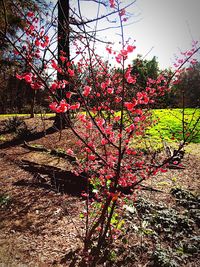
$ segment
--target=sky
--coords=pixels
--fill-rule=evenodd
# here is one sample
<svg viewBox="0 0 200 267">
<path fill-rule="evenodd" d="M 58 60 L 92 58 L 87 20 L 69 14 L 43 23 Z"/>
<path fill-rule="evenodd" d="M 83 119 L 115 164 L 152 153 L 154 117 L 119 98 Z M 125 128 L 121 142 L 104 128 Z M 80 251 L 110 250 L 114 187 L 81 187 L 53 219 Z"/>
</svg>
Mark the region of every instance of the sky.
<svg viewBox="0 0 200 267">
<path fill-rule="evenodd" d="M 137 54 L 141 54 L 150 60 L 154 56 L 156 56 L 161 69 L 167 68 L 174 65 L 175 55 L 179 55 L 180 51 L 184 51 L 191 48 L 192 40 L 199 41 L 200 46 L 200 0 L 137 0 L 127 11 L 133 14 L 127 22 L 129 25 L 124 28 L 125 36 L 126 40 L 131 36 L 131 43 L 136 39 L 135 44 L 137 48 L 133 57 L 134 58 Z M 114 41 L 116 42 L 115 47 L 116 47 L 120 40 L 117 29 L 112 29 L 101 33 L 101 38 Z M 83 13 L 86 17 L 94 16 L 96 13 L 95 6 L 91 4 L 87 1 L 83 1 L 81 5 Z M 101 28 L 106 26 L 106 24 L 100 23 L 99 27 Z M 101 46 L 99 50 L 103 49 Z M 129 0 L 125 2 L 130 2 Z"/>
</svg>

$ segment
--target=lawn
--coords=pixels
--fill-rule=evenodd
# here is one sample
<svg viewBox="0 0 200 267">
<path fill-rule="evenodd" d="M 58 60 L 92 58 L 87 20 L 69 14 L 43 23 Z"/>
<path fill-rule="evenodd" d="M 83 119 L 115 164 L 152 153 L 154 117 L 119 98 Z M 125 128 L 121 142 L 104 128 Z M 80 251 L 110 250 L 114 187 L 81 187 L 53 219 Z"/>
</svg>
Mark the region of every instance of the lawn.
<svg viewBox="0 0 200 267">
<path fill-rule="evenodd" d="M 183 140 L 183 133 L 182 129 L 184 124 L 185 131 L 184 135 L 188 142 L 196 143 L 200 143 L 200 109 L 187 108 L 183 111 L 182 109 L 157 109 L 153 110 L 152 115 L 153 113 L 152 119 L 158 122 L 147 132 L 150 136 L 150 138 L 159 140 L 163 139 L 169 142 L 175 142 Z"/>
</svg>

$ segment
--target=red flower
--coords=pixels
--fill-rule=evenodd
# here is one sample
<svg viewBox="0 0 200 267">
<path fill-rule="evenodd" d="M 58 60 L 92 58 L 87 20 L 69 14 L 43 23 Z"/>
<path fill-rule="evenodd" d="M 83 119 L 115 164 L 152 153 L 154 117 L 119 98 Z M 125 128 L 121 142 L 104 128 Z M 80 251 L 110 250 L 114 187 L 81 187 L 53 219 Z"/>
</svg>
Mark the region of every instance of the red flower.
<svg viewBox="0 0 200 267">
<path fill-rule="evenodd" d="M 102 138 L 101 143 L 103 145 L 107 144 L 108 142 L 108 140 L 104 138 Z"/>
<path fill-rule="evenodd" d="M 134 122 L 139 122 L 140 121 L 140 117 L 135 117 L 134 120 Z"/>
<path fill-rule="evenodd" d="M 34 16 L 34 12 L 29 11 L 27 14 L 27 17 L 33 17 Z"/>
<path fill-rule="evenodd" d="M 131 132 L 135 129 L 135 126 L 136 125 L 132 124 L 130 126 L 126 128 L 126 132 L 130 133 Z"/>
<path fill-rule="evenodd" d="M 23 75 L 16 74 L 16 78 L 20 80 L 24 79 L 23 78 Z"/>
<path fill-rule="evenodd" d="M 104 82 L 101 83 L 101 88 L 104 89 L 107 87 L 107 84 Z"/>
<path fill-rule="evenodd" d="M 136 46 L 134 46 L 128 45 L 127 48 L 127 52 L 129 53 L 133 52 L 134 49 L 136 49 Z"/>
<path fill-rule="evenodd" d="M 35 44 L 37 46 L 41 45 L 40 44 L 40 43 L 39 39 L 36 39 Z"/>
<path fill-rule="evenodd" d="M 76 104 L 70 106 L 70 110 L 75 110 L 80 108 L 80 103 L 76 103 Z"/>
<path fill-rule="evenodd" d="M 90 93 L 91 91 L 91 87 L 89 86 L 85 86 L 84 89 L 83 94 L 86 98 Z"/>
<path fill-rule="evenodd" d="M 110 4 L 110 8 L 114 8 L 115 6 L 115 0 L 109 0 Z"/>
<path fill-rule="evenodd" d="M 68 155 L 74 155 L 74 153 L 72 149 L 67 149 L 66 152 Z"/>
<path fill-rule="evenodd" d="M 59 88 L 59 87 L 58 83 L 54 82 L 51 86 L 50 89 L 54 91 L 55 90 L 58 88 Z"/>
<path fill-rule="evenodd" d="M 116 98 L 115 96 L 115 101 L 116 103 L 120 103 L 122 99 L 122 98 L 117 96 Z"/>
<path fill-rule="evenodd" d="M 25 79 L 27 83 L 31 83 L 32 81 L 32 74 L 30 73 L 31 74 L 27 74 L 24 76 L 24 80 Z"/>
<path fill-rule="evenodd" d="M 109 87 L 108 89 L 107 87 L 107 93 L 109 94 L 113 94 L 114 90 L 114 89 Z"/>
<path fill-rule="evenodd" d="M 55 102 L 54 102 L 50 104 L 49 103 L 49 107 L 52 111 L 57 112 L 57 108 L 58 104 Z"/>
<path fill-rule="evenodd" d="M 136 78 L 131 76 L 130 74 L 126 79 L 128 83 L 133 84 L 137 83 L 136 82 Z"/>
<path fill-rule="evenodd" d="M 95 155 L 88 155 L 88 159 L 93 161 L 97 158 L 96 157 Z"/>
<path fill-rule="evenodd" d="M 68 109 L 69 111 L 70 106 L 65 100 L 61 100 L 60 103 L 60 104 L 57 109 L 58 114 L 59 113 L 63 113 L 67 111 Z"/>
<path fill-rule="evenodd" d="M 66 61 L 67 58 L 63 56 L 60 56 L 60 60 L 63 62 Z"/>
<path fill-rule="evenodd" d="M 67 98 L 71 98 L 72 93 L 71 92 L 67 92 L 66 95 Z"/>
<path fill-rule="evenodd" d="M 19 55 L 19 52 L 16 50 L 13 51 L 15 55 Z"/>
<path fill-rule="evenodd" d="M 73 70 L 69 68 L 68 67 L 68 72 L 71 77 L 73 77 L 75 75 L 74 70 Z"/>
<path fill-rule="evenodd" d="M 125 13 L 125 9 L 121 9 L 119 13 L 120 16 L 124 16 L 126 12 Z"/>
<path fill-rule="evenodd" d="M 122 56 L 127 56 L 127 50 L 121 50 L 120 53 Z"/>
<path fill-rule="evenodd" d="M 127 109 L 127 110 L 132 111 L 135 106 L 135 103 L 129 102 L 125 102 L 124 105 Z"/>
<path fill-rule="evenodd" d="M 118 54 L 115 58 L 117 62 L 117 63 L 121 63 L 122 59 L 122 55 L 120 54 Z"/>
<path fill-rule="evenodd" d="M 52 60 L 51 63 L 52 69 L 53 67 L 56 71 L 58 69 L 57 62 L 56 64 L 55 60 Z"/>
<path fill-rule="evenodd" d="M 110 55 L 112 52 L 112 51 L 111 47 L 106 47 L 106 49 Z"/>
</svg>

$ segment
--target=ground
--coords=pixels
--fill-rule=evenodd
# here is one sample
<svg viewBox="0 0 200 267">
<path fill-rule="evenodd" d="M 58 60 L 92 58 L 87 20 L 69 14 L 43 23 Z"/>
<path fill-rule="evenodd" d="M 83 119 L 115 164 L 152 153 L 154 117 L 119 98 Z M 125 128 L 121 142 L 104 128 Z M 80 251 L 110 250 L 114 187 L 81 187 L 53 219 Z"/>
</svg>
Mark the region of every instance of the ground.
<svg viewBox="0 0 200 267">
<path fill-rule="evenodd" d="M 0 266 L 4 267 L 31 266 L 35 267 L 50 266 L 76 266 L 70 264 L 73 252 L 81 248 L 84 234 L 84 221 L 79 217 L 84 208 L 84 201 L 80 195 L 81 190 L 75 182 L 73 190 L 67 186 L 63 189 L 63 184 L 56 184 L 56 177 L 66 176 L 70 174 L 70 162 L 63 158 L 41 151 L 31 150 L 23 144 L 22 140 L 13 142 L 13 133 L 3 133 L 0 137 L 1 144 L 0 163 Z M 199 203 L 200 173 L 198 166 L 200 165 L 200 145 L 193 144 L 188 147 L 182 163 L 185 169 L 171 169 L 166 173 L 159 174 L 154 180 L 148 181 L 144 185 L 155 189 L 159 191 L 141 189 L 135 206 L 126 206 L 123 212 L 125 224 L 124 231 L 126 238 L 122 237 L 124 245 L 117 244 L 110 255 L 110 259 L 106 264 L 98 266 L 185 266 L 191 267 L 200 266 L 200 261 L 198 251 L 200 247 Z M 50 150 L 55 148 L 65 150 L 70 147 L 73 142 L 73 136 L 68 128 L 60 132 L 46 132 L 46 135 L 36 135 L 28 139 L 28 144 L 34 147 L 44 147 Z M 34 128 L 35 133 L 41 132 L 51 126 L 53 121 L 49 118 L 41 121 L 41 118 L 29 119 L 25 119 L 28 129 Z M 3 130 L 3 118 L 1 124 Z"/>
</svg>

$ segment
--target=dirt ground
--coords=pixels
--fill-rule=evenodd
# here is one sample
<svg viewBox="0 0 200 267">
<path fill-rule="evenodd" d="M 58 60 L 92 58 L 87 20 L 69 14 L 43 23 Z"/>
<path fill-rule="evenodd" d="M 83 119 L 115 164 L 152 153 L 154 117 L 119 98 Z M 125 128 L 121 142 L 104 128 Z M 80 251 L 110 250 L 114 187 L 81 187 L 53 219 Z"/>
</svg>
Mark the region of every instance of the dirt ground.
<svg viewBox="0 0 200 267">
<path fill-rule="evenodd" d="M 84 235 L 84 221 L 79 217 L 84 208 L 84 201 L 76 191 L 62 194 L 57 185 L 52 182 L 53 177 L 57 172 L 63 175 L 70 171 L 70 163 L 65 159 L 47 154 L 39 151 L 31 151 L 27 148 L 23 146 L 23 142 L 15 143 L 8 143 L 13 139 L 13 134 L 1 134 L 0 169 L 0 194 L 2 204 L 0 208 L 0 267 L 16 267 L 29 266 L 33 267 L 54 266 L 73 266 L 67 264 L 64 260 L 65 256 L 71 252 L 81 248 Z M 180 187 L 196 194 L 200 194 L 200 144 L 193 144 L 187 147 L 187 151 L 183 161 L 184 170 L 171 169 L 166 173 L 159 174 L 154 180 L 146 182 L 147 185 L 163 192 L 163 193 L 144 191 L 141 190 L 139 194 L 156 203 L 161 202 L 169 206 L 174 205 L 175 201 L 169 193 L 173 186 Z M 65 149 L 69 148 L 73 141 L 73 137 L 68 128 L 61 133 L 55 132 L 28 142 L 30 144 L 42 145 L 48 149 L 60 148 Z M 53 124 L 51 119 L 41 121 L 38 117 L 37 119 L 26 119 L 26 122 L 29 127 L 35 127 L 37 132 L 43 131 Z M 189 263 L 185 263 L 179 266 L 200 266 L 200 262 L 198 256 Z M 142 262 L 126 266 L 147 266 L 149 260 L 143 256 Z M 135 239 L 135 243 L 140 242 L 140 238 Z M 199 228 L 195 233 L 199 234 Z M 48 169 L 47 173 L 44 172 Z"/>
</svg>

